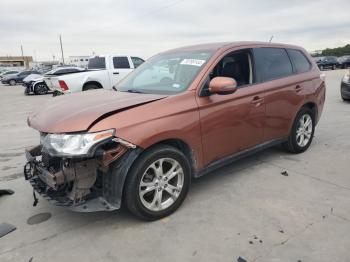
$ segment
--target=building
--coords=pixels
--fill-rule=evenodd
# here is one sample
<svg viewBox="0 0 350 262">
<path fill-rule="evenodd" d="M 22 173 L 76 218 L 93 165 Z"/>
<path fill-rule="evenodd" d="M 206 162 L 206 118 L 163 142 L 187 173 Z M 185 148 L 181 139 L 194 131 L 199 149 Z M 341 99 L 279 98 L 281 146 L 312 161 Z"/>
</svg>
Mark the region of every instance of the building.
<svg viewBox="0 0 350 262">
<path fill-rule="evenodd" d="M 68 64 L 73 65 L 78 67 L 87 68 L 88 64 L 88 59 L 89 61 L 90 56 L 69 56 L 69 59 Z"/>
<path fill-rule="evenodd" d="M 6 67 L 22 67 L 29 68 L 30 64 L 33 60 L 32 56 L 0 56 L 0 65 Z"/>
</svg>

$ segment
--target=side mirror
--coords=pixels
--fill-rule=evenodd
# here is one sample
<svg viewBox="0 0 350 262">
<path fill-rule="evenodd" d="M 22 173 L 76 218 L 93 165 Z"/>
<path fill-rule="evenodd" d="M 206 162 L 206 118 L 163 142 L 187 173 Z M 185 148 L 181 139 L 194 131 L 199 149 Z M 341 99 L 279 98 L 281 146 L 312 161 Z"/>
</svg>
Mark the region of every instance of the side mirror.
<svg viewBox="0 0 350 262">
<path fill-rule="evenodd" d="M 217 94 L 221 95 L 230 94 L 234 93 L 237 89 L 237 83 L 235 79 L 227 77 L 216 77 L 212 79 L 209 84 L 209 92 L 212 94 Z"/>
</svg>

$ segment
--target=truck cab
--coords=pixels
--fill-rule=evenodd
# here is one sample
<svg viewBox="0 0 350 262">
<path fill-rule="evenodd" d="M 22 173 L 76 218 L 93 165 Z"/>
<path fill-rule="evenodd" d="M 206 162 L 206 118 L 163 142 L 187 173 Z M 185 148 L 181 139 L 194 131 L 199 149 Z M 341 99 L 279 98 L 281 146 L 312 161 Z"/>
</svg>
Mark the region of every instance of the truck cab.
<svg viewBox="0 0 350 262">
<path fill-rule="evenodd" d="M 137 67 L 145 61 L 139 57 L 124 55 L 102 55 L 100 56 L 94 56 L 89 59 L 88 65 L 88 69 L 82 72 L 81 72 L 59 76 L 48 76 L 44 78 L 44 80 L 49 89 L 56 93 L 64 94 L 103 88 L 106 89 L 111 89 L 123 78 Z"/>
</svg>

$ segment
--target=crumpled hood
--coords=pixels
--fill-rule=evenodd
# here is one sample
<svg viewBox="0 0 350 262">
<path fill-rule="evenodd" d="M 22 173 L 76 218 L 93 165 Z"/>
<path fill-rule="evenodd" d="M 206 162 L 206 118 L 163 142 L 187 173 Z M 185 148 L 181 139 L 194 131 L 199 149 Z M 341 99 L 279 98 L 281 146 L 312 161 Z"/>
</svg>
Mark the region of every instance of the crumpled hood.
<svg viewBox="0 0 350 262">
<path fill-rule="evenodd" d="M 86 131 L 94 124 L 106 116 L 137 106 L 164 98 L 168 95 L 145 94 L 122 92 L 117 92 L 113 90 L 101 90 L 93 90 L 65 95 L 52 98 L 42 107 L 28 117 L 28 125 L 39 131 L 49 133 L 66 133 L 71 132 Z"/>
</svg>

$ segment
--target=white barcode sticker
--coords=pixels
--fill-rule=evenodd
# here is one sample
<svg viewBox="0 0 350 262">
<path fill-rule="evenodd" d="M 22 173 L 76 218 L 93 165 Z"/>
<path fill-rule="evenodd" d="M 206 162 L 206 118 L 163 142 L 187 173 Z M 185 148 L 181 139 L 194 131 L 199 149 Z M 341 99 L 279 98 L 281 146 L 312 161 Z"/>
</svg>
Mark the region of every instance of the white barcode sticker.
<svg viewBox="0 0 350 262">
<path fill-rule="evenodd" d="M 201 66 L 205 63 L 205 60 L 195 59 L 186 59 L 182 60 L 180 64 L 185 65 L 191 65 L 200 67 Z"/>
</svg>

